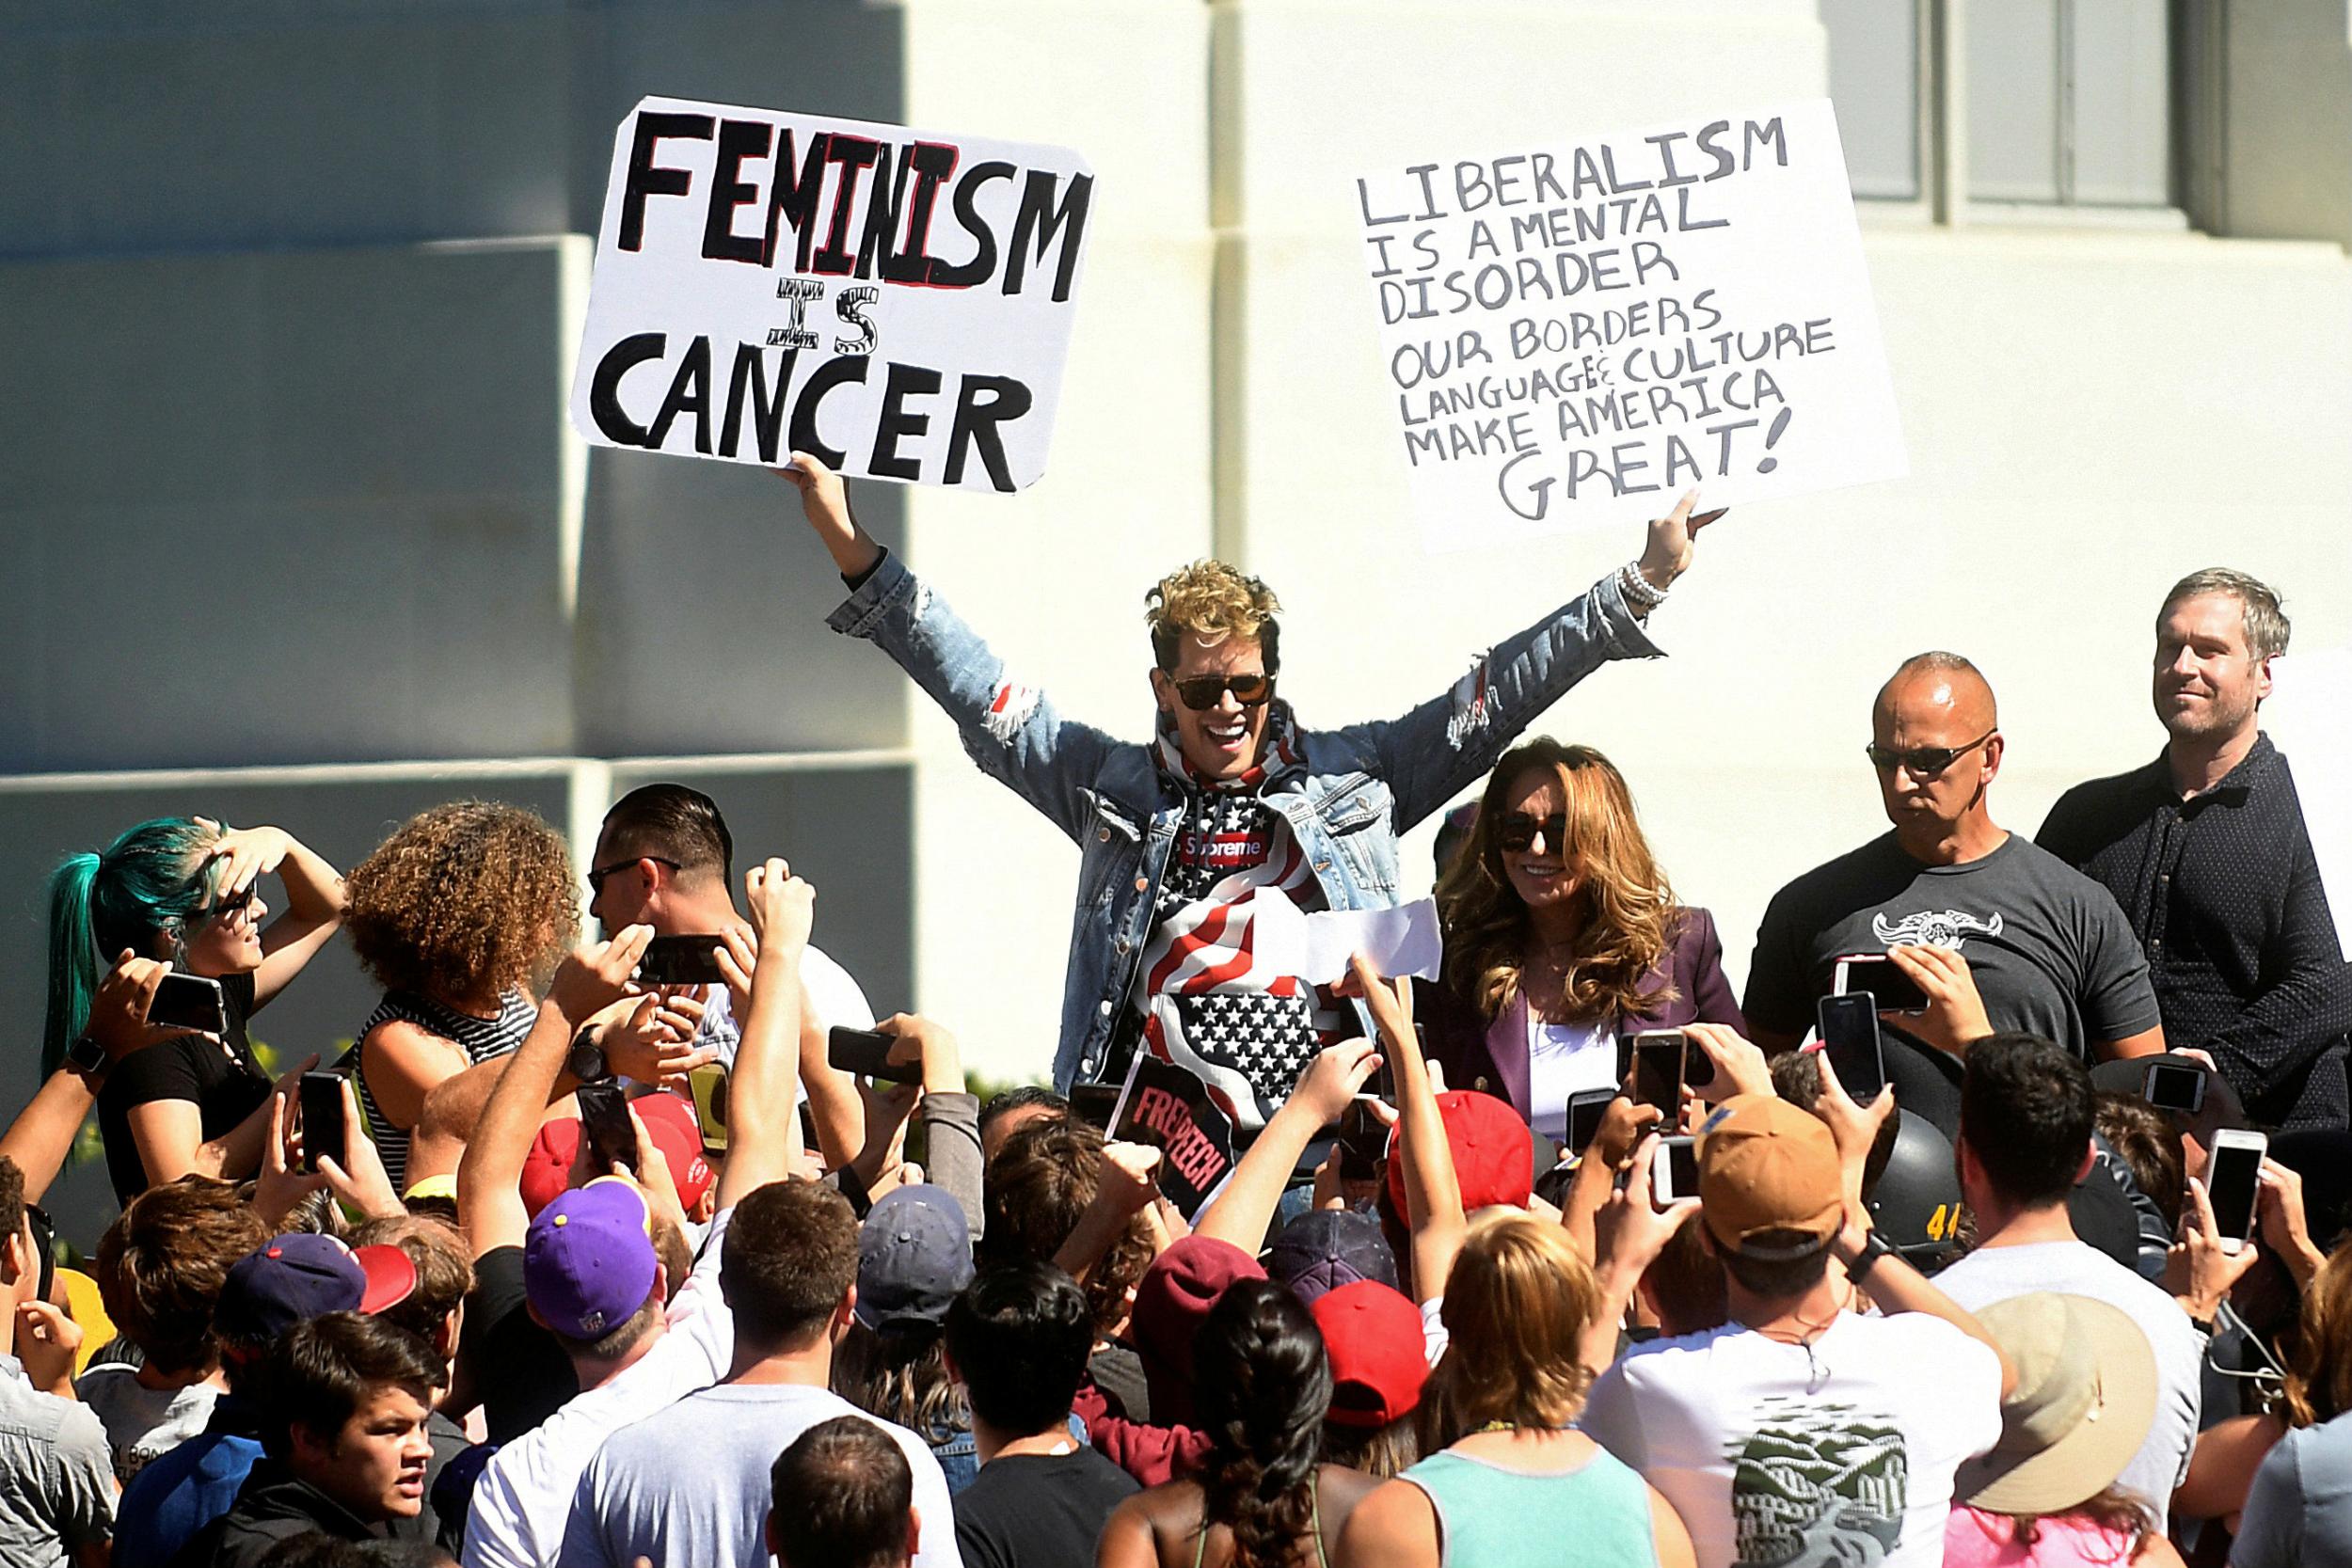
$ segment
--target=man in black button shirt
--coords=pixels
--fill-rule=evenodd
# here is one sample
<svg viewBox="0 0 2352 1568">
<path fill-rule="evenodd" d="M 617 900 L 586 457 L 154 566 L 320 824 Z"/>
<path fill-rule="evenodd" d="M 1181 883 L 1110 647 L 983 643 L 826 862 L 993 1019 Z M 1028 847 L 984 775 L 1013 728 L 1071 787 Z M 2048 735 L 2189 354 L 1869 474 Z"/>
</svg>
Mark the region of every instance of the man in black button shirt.
<svg viewBox="0 0 2352 1568">
<path fill-rule="evenodd" d="M 2041 845 L 2109 888 L 2124 910 L 2148 958 L 2169 1044 L 2207 1050 L 2256 1121 L 2287 1129 L 2345 1127 L 2347 1031 L 2352 1031 L 2352 967 L 2344 962 L 2286 761 L 2259 730 L 2259 705 L 2271 689 L 2270 660 L 2286 650 L 2290 627 L 2272 589 L 2242 573 L 2217 568 L 2197 572 L 2173 586 L 2159 613 L 2153 668 L 2153 705 L 2170 738 L 2157 759 L 2131 772 L 2077 785 L 2054 807 L 2038 838 Z"/>
</svg>

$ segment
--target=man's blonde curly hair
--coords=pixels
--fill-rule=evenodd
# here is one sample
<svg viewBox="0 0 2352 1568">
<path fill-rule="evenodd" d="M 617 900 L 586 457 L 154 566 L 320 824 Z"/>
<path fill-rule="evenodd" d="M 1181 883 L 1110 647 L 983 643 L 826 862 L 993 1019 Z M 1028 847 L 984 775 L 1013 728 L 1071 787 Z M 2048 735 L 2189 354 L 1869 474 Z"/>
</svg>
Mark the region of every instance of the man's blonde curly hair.
<svg viewBox="0 0 2352 1568">
<path fill-rule="evenodd" d="M 1261 580 L 1219 561 L 1203 558 L 1168 575 L 1147 593 L 1147 619 L 1157 665 L 1171 673 L 1178 666 L 1183 638 L 1188 633 L 1212 646 L 1236 635 L 1259 641 L 1267 675 L 1278 673 L 1279 600 Z"/>
</svg>

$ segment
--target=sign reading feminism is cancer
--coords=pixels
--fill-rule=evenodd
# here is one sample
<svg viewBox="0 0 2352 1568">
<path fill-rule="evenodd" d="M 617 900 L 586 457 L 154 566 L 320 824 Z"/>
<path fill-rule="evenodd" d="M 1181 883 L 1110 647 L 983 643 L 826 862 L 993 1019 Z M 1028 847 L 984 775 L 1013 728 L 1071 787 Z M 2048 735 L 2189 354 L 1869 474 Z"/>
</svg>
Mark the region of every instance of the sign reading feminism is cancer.
<svg viewBox="0 0 2352 1568">
<path fill-rule="evenodd" d="M 1379 309 L 1385 383 L 1398 415 L 1396 436 L 1428 548 L 1454 549 L 1661 515 L 1682 490 L 1700 486 L 1710 508 L 1897 477 L 1907 471 L 1901 436 L 1833 109 L 1824 99 L 1545 147 L 1515 147 L 1478 157 L 1401 163 L 1356 182 L 1365 254 Z"/>
<path fill-rule="evenodd" d="M 618 127 L 570 410 L 574 425 L 594 443 L 773 467 L 800 449 L 853 476 L 1004 492 L 1026 486 L 1043 473 L 1084 254 L 1094 176 L 1072 150 L 836 119 L 647 97 Z"/>
</svg>

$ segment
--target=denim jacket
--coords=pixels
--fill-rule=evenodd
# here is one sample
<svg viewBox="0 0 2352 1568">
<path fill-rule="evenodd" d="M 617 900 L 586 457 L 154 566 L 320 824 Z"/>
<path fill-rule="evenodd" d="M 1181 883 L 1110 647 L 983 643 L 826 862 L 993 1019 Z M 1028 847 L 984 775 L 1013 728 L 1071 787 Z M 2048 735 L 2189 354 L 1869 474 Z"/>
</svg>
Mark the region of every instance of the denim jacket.
<svg viewBox="0 0 2352 1568">
<path fill-rule="evenodd" d="M 1059 1089 L 1099 1078 L 1150 933 L 1156 896 L 1183 813 L 1183 790 L 1157 768 L 1152 750 L 1063 716 L 1042 693 L 1013 681 L 987 644 L 896 556 L 887 554 L 827 622 L 833 629 L 878 642 L 957 724 L 964 747 L 981 769 L 1019 794 L 1079 845 L 1081 862 L 1053 1081 Z M 1609 658 L 1661 657 L 1631 615 L 1613 574 L 1549 617 L 1487 651 L 1454 686 L 1395 719 L 1327 731 L 1298 730 L 1306 766 L 1275 781 L 1264 799 L 1287 822 L 1332 911 L 1380 908 L 1400 902 L 1399 836 L 1486 774 L 1516 736 L 1577 682 Z"/>
</svg>

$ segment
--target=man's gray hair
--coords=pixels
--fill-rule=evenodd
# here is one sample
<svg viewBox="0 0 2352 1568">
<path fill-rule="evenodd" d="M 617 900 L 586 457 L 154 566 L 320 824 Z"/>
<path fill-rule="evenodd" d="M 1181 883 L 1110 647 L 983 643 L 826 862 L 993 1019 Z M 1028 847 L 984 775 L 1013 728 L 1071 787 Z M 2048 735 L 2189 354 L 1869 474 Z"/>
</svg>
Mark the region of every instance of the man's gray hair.
<svg viewBox="0 0 2352 1568">
<path fill-rule="evenodd" d="M 2159 626 L 2176 605 L 2187 599 L 2209 594 L 2228 594 L 2237 598 L 2242 607 L 2245 641 L 2251 656 L 2259 661 L 2286 653 L 2292 629 L 2276 592 L 2255 577 L 2230 568 L 2213 567 L 2190 573 L 2172 587 L 2159 610 Z"/>
</svg>

